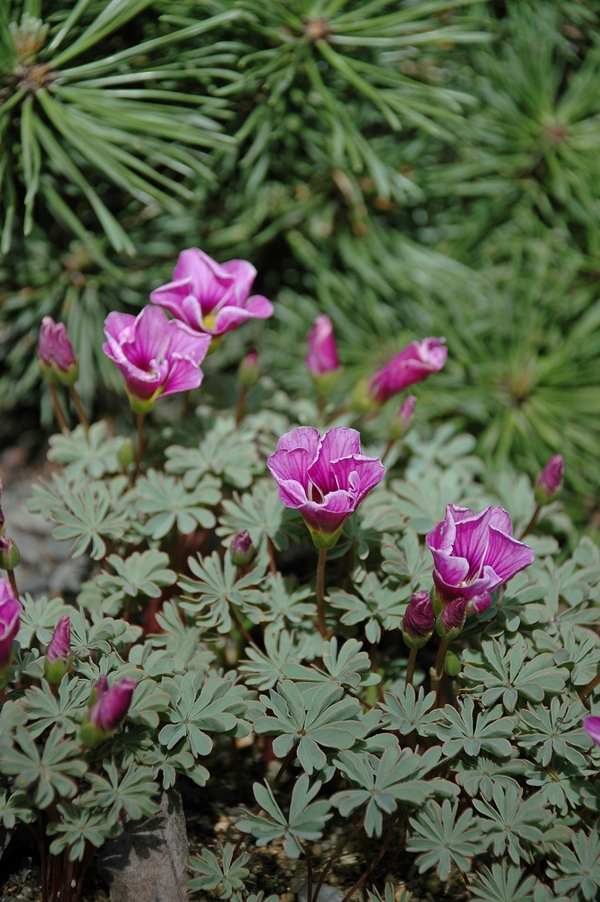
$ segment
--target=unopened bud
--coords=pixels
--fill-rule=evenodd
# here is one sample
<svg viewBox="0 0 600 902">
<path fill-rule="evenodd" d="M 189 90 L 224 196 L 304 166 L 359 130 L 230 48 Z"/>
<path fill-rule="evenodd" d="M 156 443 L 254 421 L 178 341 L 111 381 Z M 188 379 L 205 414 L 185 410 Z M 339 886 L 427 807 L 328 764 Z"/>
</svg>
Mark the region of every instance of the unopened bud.
<svg viewBox="0 0 600 902">
<path fill-rule="evenodd" d="M 564 461 L 562 455 L 554 455 L 547 463 L 538 478 L 535 489 L 535 499 L 537 504 L 541 506 L 547 504 L 555 498 L 561 492 L 564 470 Z"/>
<path fill-rule="evenodd" d="M 455 654 L 453 652 L 447 651 L 444 658 L 443 667 L 445 673 L 451 677 L 455 677 L 460 673 L 462 665 L 460 658 Z"/>
<path fill-rule="evenodd" d="M 136 680 L 126 678 L 109 688 L 105 677 L 101 677 L 95 687 L 90 700 L 92 703 L 82 724 L 80 731 L 80 741 L 89 748 L 93 748 L 117 729 L 129 709 L 133 692 L 138 684 Z"/>
<path fill-rule="evenodd" d="M 436 630 L 439 636 L 448 640 L 453 639 L 460 634 L 464 625 L 466 614 L 466 603 L 465 599 L 461 597 L 457 597 L 446 604 L 436 620 Z"/>
<path fill-rule="evenodd" d="M 19 551 L 13 540 L 3 535 L 0 538 L 0 569 L 10 571 L 8 570 L 13 570 L 17 567 L 21 560 Z"/>
<path fill-rule="evenodd" d="M 419 591 L 413 595 L 407 607 L 402 624 L 402 633 L 405 644 L 410 648 L 421 648 L 430 640 L 435 624 L 435 617 L 432 601 L 428 591 Z"/>
<path fill-rule="evenodd" d="M 252 543 L 248 530 L 243 530 L 234 537 L 231 547 L 231 556 L 233 563 L 237 566 L 245 566 L 249 564 L 255 555 L 256 551 Z"/>
<path fill-rule="evenodd" d="M 408 396 L 403 403 L 392 421 L 390 428 L 390 439 L 399 440 L 403 438 L 409 430 L 414 416 L 415 405 L 417 400 L 415 396 Z"/>
<path fill-rule="evenodd" d="M 260 376 L 260 364 L 258 352 L 253 348 L 243 359 L 240 363 L 238 370 L 238 377 L 242 386 L 251 387 L 256 384 Z"/>
<path fill-rule="evenodd" d="M 72 385 L 77 381 L 78 369 L 75 355 L 63 323 L 55 323 L 51 317 L 45 316 L 42 321 L 40 329 L 38 347 L 38 359 L 43 375 L 50 381 L 58 380 L 68 386 Z"/>
<path fill-rule="evenodd" d="M 44 670 L 47 681 L 51 684 L 59 684 L 70 668 L 73 656 L 70 647 L 70 615 L 65 615 L 59 620 L 52 637 L 47 647 L 44 665 Z"/>
<path fill-rule="evenodd" d="M 125 469 L 135 461 L 135 448 L 132 439 L 128 437 L 125 440 L 118 454 L 118 461 L 122 468 Z"/>
</svg>

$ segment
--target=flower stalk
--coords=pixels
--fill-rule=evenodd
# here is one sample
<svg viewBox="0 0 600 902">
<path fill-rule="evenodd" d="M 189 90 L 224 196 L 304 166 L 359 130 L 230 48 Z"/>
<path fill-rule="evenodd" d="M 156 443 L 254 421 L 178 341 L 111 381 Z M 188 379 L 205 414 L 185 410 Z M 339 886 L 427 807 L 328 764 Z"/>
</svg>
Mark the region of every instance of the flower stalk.
<svg viewBox="0 0 600 902">
<path fill-rule="evenodd" d="M 317 616 L 316 625 L 322 637 L 327 637 L 327 630 L 325 612 L 325 599 L 324 590 L 325 572 L 327 553 L 327 549 L 319 549 L 317 566 L 316 581 L 317 611 Z"/>
</svg>

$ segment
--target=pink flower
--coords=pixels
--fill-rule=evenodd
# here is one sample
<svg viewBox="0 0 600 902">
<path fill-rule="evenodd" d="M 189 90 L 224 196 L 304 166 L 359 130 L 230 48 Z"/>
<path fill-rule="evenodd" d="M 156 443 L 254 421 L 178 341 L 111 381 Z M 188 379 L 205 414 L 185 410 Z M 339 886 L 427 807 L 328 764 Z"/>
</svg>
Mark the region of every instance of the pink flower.
<svg viewBox="0 0 600 902">
<path fill-rule="evenodd" d="M 12 652 L 13 642 L 19 631 L 20 621 L 21 605 L 14 595 L 10 586 L 4 579 L 0 579 L 0 684 L 3 688 L 6 683 L 5 677 L 12 658 Z"/>
<path fill-rule="evenodd" d="M 220 265 L 197 247 L 181 251 L 173 275 L 173 281 L 154 290 L 150 295 L 151 301 L 169 312 L 176 318 L 195 330 L 218 336 L 235 329 L 247 320 L 255 318 L 266 319 L 273 315 L 273 306 L 265 297 L 258 295 L 247 297 L 256 276 L 256 269 L 249 262 L 242 260 L 232 260 Z"/>
<path fill-rule="evenodd" d="M 329 316 L 320 314 L 315 321 L 313 328 L 308 336 L 308 351 L 305 364 L 313 376 L 320 376 L 339 369 L 340 363 L 333 331 L 333 327 Z"/>
<path fill-rule="evenodd" d="M 512 526 L 509 514 L 500 507 L 490 506 L 478 515 L 469 510 L 451 504 L 447 506 L 445 520 L 427 535 L 426 540 L 434 559 L 435 566 L 433 577 L 439 598 L 445 604 L 457 598 L 467 601 L 466 614 L 481 612 L 491 605 L 491 592 L 534 561 L 534 552 L 530 547 L 512 537 Z"/>
<path fill-rule="evenodd" d="M 125 377 L 127 389 L 133 409 L 138 412 L 148 412 L 159 395 L 166 396 L 198 387 L 204 378 L 200 366 L 207 352 L 211 340 L 209 335 L 200 335 L 178 321 L 169 321 L 164 313 L 156 307 L 146 306 L 136 318 L 130 314 L 112 312 L 107 317 L 104 329 L 107 341 L 102 347 L 108 357 L 114 361 Z"/>
<path fill-rule="evenodd" d="M 406 398 L 392 421 L 390 428 L 390 438 L 396 440 L 400 440 L 406 435 L 410 428 L 414 416 L 414 412 L 417 400 L 415 396 L 411 395 Z"/>
<path fill-rule="evenodd" d="M 58 684 L 70 668 L 72 657 L 70 645 L 70 615 L 65 615 L 59 620 L 46 650 L 44 669 L 46 678 L 50 684 Z"/>
<path fill-rule="evenodd" d="M 600 717 L 596 716 L 588 716 L 583 722 L 584 729 L 597 745 L 600 745 Z"/>
<path fill-rule="evenodd" d="M 535 492 L 536 502 L 541 505 L 549 503 L 561 490 L 564 471 L 564 461 L 562 455 L 555 455 L 548 460 L 536 483 Z"/>
<path fill-rule="evenodd" d="M 126 678 L 109 688 L 106 677 L 100 677 L 95 688 L 96 700 L 89 710 L 88 714 L 90 724 L 105 733 L 109 733 L 116 730 L 129 709 L 133 693 L 138 684 L 134 679 Z"/>
<path fill-rule="evenodd" d="M 244 566 L 250 563 L 256 552 L 254 547 L 248 530 L 243 530 L 234 537 L 230 550 L 233 563 L 237 566 Z"/>
<path fill-rule="evenodd" d="M 442 369 L 445 364 L 448 352 L 443 339 L 427 338 L 420 342 L 414 341 L 371 377 L 368 390 L 371 398 L 378 404 L 383 404 L 394 395 L 411 385 L 423 380 L 433 373 Z"/>
<path fill-rule="evenodd" d="M 55 377 L 66 384 L 74 384 L 77 378 L 77 362 L 64 323 L 55 323 L 51 317 L 45 316 L 42 321 L 40 329 L 38 345 L 38 359 L 44 375 L 51 380 Z"/>
<path fill-rule="evenodd" d="M 315 427 L 298 427 L 280 438 L 275 452 L 266 463 L 279 486 L 279 497 L 286 506 L 299 510 L 318 548 L 331 548 L 336 544 L 344 523 L 370 491 L 380 482 L 385 473 L 385 468 L 377 458 L 371 458 L 361 454 L 360 435 L 356 430 L 344 427 L 333 427 L 321 438 Z"/>
</svg>

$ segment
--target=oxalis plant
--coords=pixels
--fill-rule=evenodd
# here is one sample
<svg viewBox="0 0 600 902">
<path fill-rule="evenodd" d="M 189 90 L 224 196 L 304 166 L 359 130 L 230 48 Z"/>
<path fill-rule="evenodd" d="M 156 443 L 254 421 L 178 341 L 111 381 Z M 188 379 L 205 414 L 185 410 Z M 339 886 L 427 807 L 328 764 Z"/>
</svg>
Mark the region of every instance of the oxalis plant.
<svg viewBox="0 0 600 902">
<path fill-rule="evenodd" d="M 420 337 L 344 399 L 339 393 L 341 366 L 330 319 L 320 315 L 308 338 L 307 366 L 314 378 L 314 398 L 292 399 L 279 389 L 276 373 L 262 374 L 255 349 L 241 361 L 236 409 L 217 413 L 203 403 L 201 363 L 249 319 L 268 319 L 273 309 L 267 298 L 250 295 L 255 269 L 240 259 L 220 265 L 195 247 L 181 253 L 171 282 L 157 289 L 139 316 L 111 312 L 106 321 L 104 351 L 123 374 L 135 425 L 130 434 L 114 434 L 106 420 L 89 423 L 77 395 L 78 361 L 62 323 L 42 322 L 38 355 L 51 392 L 60 432 L 50 439 L 51 480 L 35 484 L 30 508 L 55 524 L 55 538 L 72 542 L 72 556 L 90 555 L 91 569 L 74 606 L 18 593 L 18 552 L 8 530 L 1 538 L 0 627 L 1 723 L 1 810 L 5 827 L 29 823 L 39 845 L 44 900 L 77 901 L 93 852 L 131 822 L 154 815 L 161 791 L 173 787 L 180 773 L 203 787 L 210 778 L 206 760 L 219 738 L 263 750 L 257 761 L 277 760 L 253 786 L 254 801 L 235 822 L 239 838 L 192 859 L 190 889 L 237 902 L 264 902 L 272 888 L 253 882 L 251 844 L 280 843 L 290 859 L 304 858 L 306 899 L 317 902 L 345 848 L 362 849 L 363 867 L 342 893 L 347 902 L 363 887 L 370 901 L 399 899 L 398 883 L 380 881 L 387 855 L 408 877 L 416 871 L 476 902 L 548 902 L 555 899 L 594 901 L 600 892 L 599 796 L 595 781 L 600 769 L 600 645 L 596 632 L 600 594 L 600 549 L 586 536 L 578 544 L 558 500 L 564 468 L 559 453 L 550 460 L 534 486 L 519 473 L 488 477 L 469 437 L 417 425 L 417 397 L 399 395 L 444 368 L 447 353 L 442 338 Z M 165 397 L 174 396 L 193 442 L 162 447 L 152 420 Z M 314 850 L 333 817 L 343 827 L 328 860 Z"/>
</svg>

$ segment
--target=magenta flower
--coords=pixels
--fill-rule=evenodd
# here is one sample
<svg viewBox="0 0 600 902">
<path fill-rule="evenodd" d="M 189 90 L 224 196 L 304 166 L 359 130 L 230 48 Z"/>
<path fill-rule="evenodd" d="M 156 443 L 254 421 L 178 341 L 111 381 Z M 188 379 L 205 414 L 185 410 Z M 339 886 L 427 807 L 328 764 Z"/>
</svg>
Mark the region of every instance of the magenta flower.
<svg viewBox="0 0 600 902">
<path fill-rule="evenodd" d="M 600 745 L 600 717 L 596 716 L 590 716 L 584 719 L 583 724 L 584 729 L 597 745 Z"/>
<path fill-rule="evenodd" d="M 198 248 L 190 248 L 180 253 L 173 275 L 173 281 L 154 290 L 150 295 L 151 301 L 169 312 L 176 318 L 195 330 L 217 336 L 235 329 L 247 320 L 255 318 L 266 319 L 273 315 L 273 307 L 270 301 L 259 295 L 248 297 L 252 285 L 256 276 L 256 269 L 249 262 L 242 260 L 232 260 L 220 265 Z"/>
<path fill-rule="evenodd" d="M 536 483 L 535 492 L 536 502 L 541 505 L 549 503 L 561 490 L 564 471 L 564 461 L 562 455 L 555 455 L 548 460 Z"/>
<path fill-rule="evenodd" d="M 64 615 L 59 621 L 47 647 L 44 665 L 45 676 L 49 683 L 58 684 L 70 667 L 72 658 L 70 643 L 70 615 Z"/>
<path fill-rule="evenodd" d="M 45 316 L 42 321 L 40 329 L 38 345 L 38 359 L 42 370 L 47 379 L 52 380 L 56 377 L 67 385 L 74 384 L 77 378 L 77 362 L 64 323 L 55 323 L 51 317 Z"/>
<path fill-rule="evenodd" d="M 333 331 L 331 320 L 328 315 L 319 315 L 315 321 L 313 328 L 308 336 L 308 351 L 305 364 L 313 376 L 318 377 L 340 369 L 340 363 Z"/>
<path fill-rule="evenodd" d="M 441 370 L 445 364 L 448 352 L 443 339 L 427 338 L 420 342 L 414 341 L 389 362 L 386 366 L 375 373 L 369 381 L 368 392 L 372 400 L 379 404 L 383 404 L 394 395 L 411 385 L 423 380 L 433 373 Z"/>
<path fill-rule="evenodd" d="M 97 699 L 89 711 L 89 719 L 91 724 L 105 732 L 115 731 L 129 709 L 133 693 L 138 684 L 136 680 L 130 678 L 126 678 L 109 688 L 106 681 L 101 679 L 96 686 Z"/>
<path fill-rule="evenodd" d="M 321 438 L 315 427 L 297 427 L 280 438 L 275 452 L 266 462 L 279 487 L 279 497 L 286 506 L 299 510 L 318 548 L 324 549 L 333 547 L 339 538 L 344 522 L 366 496 L 383 478 L 385 470 L 379 459 L 361 455 L 360 434 L 355 430 L 344 427 L 333 427 Z"/>
<path fill-rule="evenodd" d="M 432 634 L 436 619 L 431 598 L 427 591 L 420 591 L 413 594 L 405 612 L 402 623 L 402 631 L 404 640 L 409 648 L 422 648 L 427 642 Z"/>
<path fill-rule="evenodd" d="M 442 609 L 436 621 L 436 632 L 443 638 L 450 640 L 457 637 L 462 630 L 468 612 L 467 608 L 468 604 L 464 597 L 458 596 L 449 601 Z"/>
<path fill-rule="evenodd" d="M 21 605 L 14 595 L 10 586 L 4 579 L 0 579 L 0 688 L 4 688 L 7 680 L 8 670 L 12 657 L 13 642 L 19 630 L 20 622 Z"/>
<path fill-rule="evenodd" d="M 164 313 L 156 307 L 146 306 L 136 318 L 130 314 L 111 312 L 105 322 L 105 333 L 107 341 L 103 346 L 104 351 L 110 359 L 114 361 L 125 377 L 127 389 L 133 410 L 141 413 L 149 411 L 158 396 L 166 396 L 198 387 L 204 378 L 200 366 L 208 350 L 211 340 L 209 335 L 200 335 L 178 321 L 169 321 Z"/>
<path fill-rule="evenodd" d="M 433 577 L 439 598 L 444 605 L 456 598 L 463 598 L 467 603 L 466 614 L 481 612 L 491 605 L 491 592 L 534 561 L 534 552 L 530 547 L 512 537 L 512 526 L 509 514 L 500 507 L 490 506 L 478 515 L 469 510 L 451 504 L 447 506 L 445 520 L 427 535 L 426 540 L 434 559 L 435 566 Z"/>
</svg>

